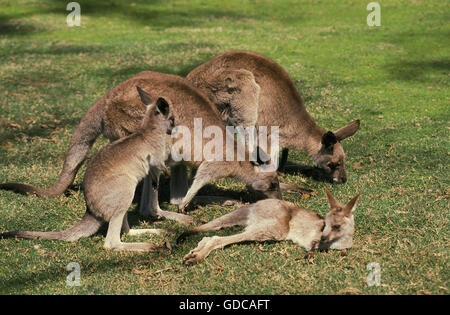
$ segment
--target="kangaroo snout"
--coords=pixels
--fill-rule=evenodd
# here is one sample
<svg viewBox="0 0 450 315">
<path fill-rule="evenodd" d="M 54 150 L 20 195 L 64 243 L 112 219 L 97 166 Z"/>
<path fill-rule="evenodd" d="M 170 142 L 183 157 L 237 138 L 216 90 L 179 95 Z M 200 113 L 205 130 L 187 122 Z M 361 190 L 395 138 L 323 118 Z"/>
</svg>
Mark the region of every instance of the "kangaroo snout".
<svg viewBox="0 0 450 315">
<path fill-rule="evenodd" d="M 344 165 L 342 164 L 336 169 L 332 172 L 332 175 L 333 183 L 342 184 L 346 183 L 347 179 L 347 175 L 346 170 Z"/>
<path fill-rule="evenodd" d="M 328 236 L 326 236 L 322 235 L 320 239 L 320 242 L 323 243 L 328 243 Z"/>
<path fill-rule="evenodd" d="M 333 177 L 333 182 L 338 184 L 342 184 L 346 183 L 347 179 L 346 176 L 342 176 L 344 177 Z"/>
</svg>

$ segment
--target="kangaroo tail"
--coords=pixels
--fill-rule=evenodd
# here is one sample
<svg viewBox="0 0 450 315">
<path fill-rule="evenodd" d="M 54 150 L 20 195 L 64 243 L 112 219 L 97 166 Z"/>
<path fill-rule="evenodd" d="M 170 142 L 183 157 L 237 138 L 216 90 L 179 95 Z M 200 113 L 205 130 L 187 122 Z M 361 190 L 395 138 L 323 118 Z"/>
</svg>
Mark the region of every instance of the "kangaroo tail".
<svg viewBox="0 0 450 315">
<path fill-rule="evenodd" d="M 96 104 L 89 109 L 84 116 L 75 131 L 71 139 L 68 151 L 67 151 L 62 170 L 57 181 L 52 187 L 45 189 L 25 184 L 15 183 L 10 183 L 0 184 L 0 189 L 13 191 L 17 193 L 26 194 L 32 193 L 41 197 L 53 197 L 61 194 L 72 184 L 79 169 L 89 152 L 92 145 L 98 136 L 102 131 L 102 109 L 101 111 L 102 100 L 98 100 Z"/>
<path fill-rule="evenodd" d="M 102 221 L 96 219 L 93 215 L 88 212 L 86 212 L 82 219 L 72 227 L 66 230 L 57 232 L 45 232 L 23 231 L 17 231 L 7 232 L 0 234 L 0 239 L 7 238 L 11 238 L 36 239 L 59 240 L 69 241 L 72 242 L 84 237 L 88 237 L 96 233 L 102 225 Z"/>
<path fill-rule="evenodd" d="M 186 237 L 199 232 L 203 232 L 215 230 L 219 230 L 223 228 L 237 225 L 244 226 L 248 225 L 248 216 L 252 205 L 248 205 L 241 207 L 234 211 L 211 221 L 205 224 L 196 227 L 183 233 L 177 238 L 176 243 L 178 244 L 182 242 Z"/>
</svg>

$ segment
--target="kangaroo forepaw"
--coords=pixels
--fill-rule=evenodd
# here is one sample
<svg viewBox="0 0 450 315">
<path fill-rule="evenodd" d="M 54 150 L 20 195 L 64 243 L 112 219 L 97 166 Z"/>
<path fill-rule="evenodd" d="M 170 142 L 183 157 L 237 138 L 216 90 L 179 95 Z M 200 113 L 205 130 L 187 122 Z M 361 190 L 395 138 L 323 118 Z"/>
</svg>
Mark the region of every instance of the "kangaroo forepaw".
<svg viewBox="0 0 450 315">
<path fill-rule="evenodd" d="M 314 258 L 314 252 L 312 251 L 308 251 L 308 252 L 304 257 L 304 258 L 307 262 L 311 262 Z"/>
<path fill-rule="evenodd" d="M 188 210 L 188 205 L 180 205 L 178 209 L 178 212 L 182 214 L 187 214 Z"/>
<path fill-rule="evenodd" d="M 190 252 L 185 256 L 184 256 L 183 260 L 183 264 L 187 266 L 192 265 L 200 261 L 201 259 L 194 250 Z"/>
</svg>

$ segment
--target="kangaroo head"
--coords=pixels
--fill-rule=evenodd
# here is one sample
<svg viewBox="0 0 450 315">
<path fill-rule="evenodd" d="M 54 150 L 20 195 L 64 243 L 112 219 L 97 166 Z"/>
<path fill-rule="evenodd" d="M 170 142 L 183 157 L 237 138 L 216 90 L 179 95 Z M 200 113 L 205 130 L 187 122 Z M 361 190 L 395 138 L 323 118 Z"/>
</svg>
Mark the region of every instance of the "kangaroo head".
<svg viewBox="0 0 450 315">
<path fill-rule="evenodd" d="M 139 95 L 142 102 L 146 107 L 146 112 L 143 124 L 144 126 L 149 123 L 154 124 L 156 123 L 161 129 L 166 131 L 167 134 L 171 134 L 172 130 L 175 125 L 174 117 L 172 113 L 170 113 L 170 107 L 167 101 L 163 98 L 158 98 L 155 103 L 151 96 L 141 89 L 140 87 L 136 86 Z"/>
<path fill-rule="evenodd" d="M 322 135 L 321 143 L 321 147 L 318 153 L 314 156 L 314 160 L 317 166 L 324 170 L 327 174 L 331 176 L 334 182 L 339 183 L 345 183 L 347 180 L 347 176 L 345 166 L 345 160 L 346 156 L 342 146 L 341 141 L 351 136 L 356 133 L 360 126 L 360 120 L 355 120 L 355 121 L 346 126 L 341 128 L 335 132 L 329 131 Z"/>
<path fill-rule="evenodd" d="M 273 199 L 282 199 L 281 192 L 279 184 L 278 175 L 276 171 L 269 172 L 265 171 L 261 171 L 261 166 L 269 163 L 270 161 L 269 157 L 264 151 L 257 147 L 257 161 L 252 162 L 256 175 L 256 179 L 251 184 L 251 186 L 254 190 L 262 192 L 267 197 Z"/>
<path fill-rule="evenodd" d="M 354 221 L 353 212 L 356 208 L 356 203 L 360 195 L 360 193 L 350 200 L 347 204 L 343 205 L 338 201 L 335 198 L 326 188 L 324 188 L 329 204 L 330 210 L 325 217 L 325 225 L 322 233 L 321 242 L 321 246 L 333 249 L 340 249 L 349 248 L 352 246 L 352 242 L 354 230 Z"/>
</svg>

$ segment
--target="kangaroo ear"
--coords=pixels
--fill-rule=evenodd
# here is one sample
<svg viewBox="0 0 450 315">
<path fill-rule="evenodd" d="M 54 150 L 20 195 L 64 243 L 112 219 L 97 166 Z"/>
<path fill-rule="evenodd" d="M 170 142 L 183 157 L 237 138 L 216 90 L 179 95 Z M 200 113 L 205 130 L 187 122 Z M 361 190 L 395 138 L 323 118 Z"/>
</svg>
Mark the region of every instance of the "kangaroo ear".
<svg viewBox="0 0 450 315">
<path fill-rule="evenodd" d="M 346 126 L 341 128 L 334 133 L 339 141 L 341 141 L 355 134 L 356 132 L 360 127 L 360 121 L 359 119 L 354 121 L 353 122 Z"/>
<path fill-rule="evenodd" d="M 142 103 L 146 106 L 150 105 L 153 101 L 150 95 L 149 95 L 145 92 L 138 86 L 136 86 L 138 92 L 141 99 Z"/>
<path fill-rule="evenodd" d="M 328 201 L 330 209 L 331 209 L 339 207 L 340 204 L 339 203 L 331 193 L 324 187 L 324 190 L 326 194 Z"/>
<path fill-rule="evenodd" d="M 163 116 L 167 117 L 169 113 L 170 110 L 168 102 L 163 98 L 158 98 L 158 100 L 156 102 L 156 106 L 159 111 Z"/>
<path fill-rule="evenodd" d="M 359 197 L 361 193 L 357 193 L 359 194 L 357 195 L 346 204 L 344 208 L 344 212 L 346 216 L 350 216 L 352 212 L 356 209 L 356 204 Z"/>
<path fill-rule="evenodd" d="M 329 131 L 322 136 L 321 144 L 326 148 L 329 148 L 333 146 L 338 141 L 335 134 L 333 132 Z"/>
</svg>

